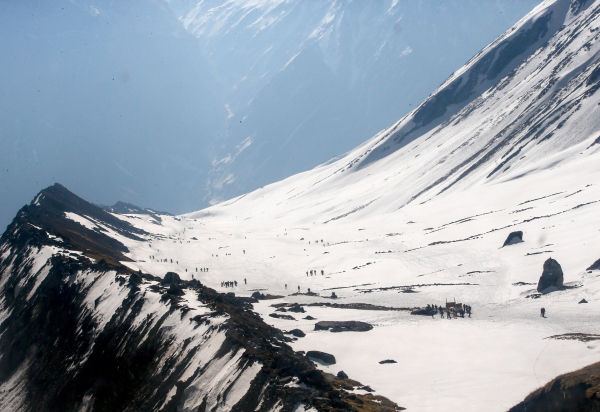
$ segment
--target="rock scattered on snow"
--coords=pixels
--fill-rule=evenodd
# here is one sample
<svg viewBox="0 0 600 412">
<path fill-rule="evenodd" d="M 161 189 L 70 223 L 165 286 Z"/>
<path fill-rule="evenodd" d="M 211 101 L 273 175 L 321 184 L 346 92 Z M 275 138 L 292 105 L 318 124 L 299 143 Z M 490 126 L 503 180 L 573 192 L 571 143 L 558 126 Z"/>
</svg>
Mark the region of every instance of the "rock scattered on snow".
<svg viewBox="0 0 600 412">
<path fill-rule="evenodd" d="M 269 314 L 270 317 L 287 320 L 296 320 L 295 318 L 289 315 L 282 315 L 275 313 L 271 313 L 273 314 Z"/>
<path fill-rule="evenodd" d="M 398 363 L 394 360 L 390 359 L 385 359 L 387 360 L 383 360 L 378 363 L 380 364 L 385 364 Z"/>
<path fill-rule="evenodd" d="M 348 375 L 343 371 L 339 371 L 337 374 L 337 377 L 341 379 L 348 379 Z"/>
<path fill-rule="evenodd" d="M 305 313 L 305 311 L 303 307 L 296 303 L 290 307 L 286 310 L 290 312 L 301 313 Z"/>
<path fill-rule="evenodd" d="M 315 324 L 315 330 L 329 330 L 332 332 L 338 332 L 353 331 L 362 332 L 372 330 L 373 326 L 369 324 L 364 322 L 354 321 L 321 321 Z"/>
<path fill-rule="evenodd" d="M 289 334 L 290 334 L 296 337 L 305 337 L 306 335 L 302 330 L 298 329 L 293 329 L 284 333 Z"/>
<path fill-rule="evenodd" d="M 577 303 L 581 304 L 584 303 L 588 303 L 588 302 L 585 298 L 583 299 Z"/>
<path fill-rule="evenodd" d="M 328 364 L 336 364 L 336 361 L 335 356 L 328 353 L 323 352 L 319 351 L 309 351 L 306 353 L 306 357 L 316 359 Z"/>
<path fill-rule="evenodd" d="M 309 320 L 315 320 L 317 319 L 309 315 L 308 315 L 302 319 Z"/>
<path fill-rule="evenodd" d="M 250 296 L 253 298 L 257 300 L 270 300 L 282 298 L 284 296 L 266 294 L 266 295 L 256 291 Z"/>
<path fill-rule="evenodd" d="M 554 287 L 559 288 L 563 286 L 563 282 L 564 278 L 562 269 L 560 265 L 556 260 L 550 258 L 546 260 L 543 266 L 543 272 L 541 276 L 537 287 L 537 291 L 541 292 L 545 290 L 550 287 Z"/>
<path fill-rule="evenodd" d="M 411 311 L 411 315 L 416 315 L 431 316 L 436 314 L 438 312 L 435 310 L 430 306 L 429 306 L 425 308 L 421 308 Z"/>
<path fill-rule="evenodd" d="M 596 260 L 591 266 L 586 269 L 587 270 L 600 270 L 600 259 Z"/>
<path fill-rule="evenodd" d="M 508 236 L 503 245 L 503 247 L 505 246 L 512 245 L 518 243 L 522 243 L 523 241 L 523 232 L 521 231 L 514 231 L 516 232 L 511 232 Z"/>
</svg>

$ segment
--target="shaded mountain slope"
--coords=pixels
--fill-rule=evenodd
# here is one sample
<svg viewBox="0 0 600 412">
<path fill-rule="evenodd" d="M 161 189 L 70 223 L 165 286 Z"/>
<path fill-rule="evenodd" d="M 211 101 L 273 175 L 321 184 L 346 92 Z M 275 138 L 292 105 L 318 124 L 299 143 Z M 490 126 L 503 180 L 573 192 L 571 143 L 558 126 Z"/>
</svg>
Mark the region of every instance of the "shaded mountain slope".
<svg viewBox="0 0 600 412">
<path fill-rule="evenodd" d="M 543 387 L 530 394 L 524 401 L 509 410 L 509 412 L 536 412 L 540 411 L 549 412 L 594 412 L 600 410 L 600 363 L 595 363 L 579 370 L 559 376 L 548 383 Z"/>
</svg>

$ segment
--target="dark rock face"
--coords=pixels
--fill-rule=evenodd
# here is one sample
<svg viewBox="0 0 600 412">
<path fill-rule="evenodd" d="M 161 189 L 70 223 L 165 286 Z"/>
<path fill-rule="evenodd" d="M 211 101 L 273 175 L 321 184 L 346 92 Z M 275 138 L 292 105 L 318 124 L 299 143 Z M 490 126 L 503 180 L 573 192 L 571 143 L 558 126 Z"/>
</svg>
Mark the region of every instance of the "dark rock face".
<svg viewBox="0 0 600 412">
<path fill-rule="evenodd" d="M 430 306 L 428 306 L 428 307 L 411 311 L 411 315 L 416 315 L 431 316 L 436 314 L 437 312 Z"/>
<path fill-rule="evenodd" d="M 364 322 L 354 321 L 321 321 L 315 324 L 315 330 L 329 330 L 332 332 L 344 332 L 349 331 L 364 332 L 373 329 L 373 326 L 369 324 Z"/>
<path fill-rule="evenodd" d="M 167 272 L 167 273 L 160 284 L 165 285 L 172 284 L 170 285 L 176 284 L 176 285 L 180 284 L 181 280 L 178 274 L 174 272 Z"/>
<path fill-rule="evenodd" d="M 289 315 L 281 315 L 277 313 L 273 313 L 268 315 L 270 316 L 270 317 L 287 320 L 296 320 L 295 318 Z"/>
<path fill-rule="evenodd" d="M 591 266 L 586 269 L 587 270 L 600 270 L 600 259 L 596 260 Z"/>
<path fill-rule="evenodd" d="M 286 309 L 290 312 L 301 313 L 305 313 L 305 309 L 301 306 L 297 304 L 295 304 L 290 307 L 290 308 Z"/>
<path fill-rule="evenodd" d="M 306 335 L 302 330 L 298 329 L 293 329 L 286 333 L 289 334 L 290 334 L 296 337 L 305 337 Z"/>
<path fill-rule="evenodd" d="M 600 398 L 598 394 L 600 391 L 600 362 L 586 367 L 577 371 L 559 376 L 548 383 L 543 387 L 533 392 L 529 395 L 520 403 L 509 410 L 509 412 L 595 412 L 600 410 Z"/>
<path fill-rule="evenodd" d="M 337 374 L 337 377 L 341 379 L 348 379 L 348 375 L 343 371 L 339 371 Z"/>
<path fill-rule="evenodd" d="M 151 209 L 143 208 L 129 203 L 118 201 L 115 205 L 111 206 L 102 206 L 103 209 L 108 211 L 112 213 L 121 214 L 138 214 L 151 215 L 158 218 L 159 222 L 161 220 L 158 214 L 173 216 L 166 212 L 155 211 Z"/>
<path fill-rule="evenodd" d="M 521 231 L 514 231 L 516 232 L 511 232 L 508 236 L 503 245 L 503 247 L 523 242 L 523 232 Z"/>
<path fill-rule="evenodd" d="M 179 285 L 175 283 L 171 283 L 171 284 L 167 293 L 174 296 L 182 296 L 185 294 Z"/>
<path fill-rule="evenodd" d="M 264 299 L 265 299 L 265 295 L 260 293 L 261 292 L 255 291 L 257 292 L 252 293 L 251 297 L 257 300 Z"/>
<path fill-rule="evenodd" d="M 52 245 L 63 247 L 63 243 L 48 238 L 48 234 L 59 237 L 68 243 L 71 250 L 78 250 L 99 261 L 104 260 L 105 265 L 115 268 L 120 266 L 119 261 L 131 261 L 123 253 L 128 252 L 127 248 L 115 238 L 108 236 L 99 225 L 93 229 L 87 228 L 77 222 L 66 217 L 65 213 L 74 213 L 109 228 L 130 239 L 138 241 L 144 240 L 139 236 L 147 233 L 116 217 L 102 209 L 85 201 L 74 194 L 60 184 L 56 184 L 41 191 L 32 203 L 21 208 L 13 221 L 1 237 L 2 242 L 9 240 L 14 244 L 23 248 L 27 245 L 31 246 Z M 40 231 L 35 227 L 45 228 Z M 15 231 L 18 226 L 19 230 Z"/>
<path fill-rule="evenodd" d="M 272 295 L 268 294 L 266 295 L 256 291 L 250 296 L 253 298 L 257 300 L 269 300 L 282 298 L 284 296 Z"/>
<path fill-rule="evenodd" d="M 335 356 L 324 352 L 316 351 L 308 351 L 306 354 L 307 357 L 316 359 L 320 360 L 325 363 L 330 364 L 336 364 L 336 361 Z"/>
<path fill-rule="evenodd" d="M 549 258 L 544 264 L 543 268 L 543 272 L 541 276 L 537 287 L 537 291 L 541 292 L 549 287 L 563 287 L 563 274 L 562 269 L 560 265 L 555 259 Z"/>
</svg>

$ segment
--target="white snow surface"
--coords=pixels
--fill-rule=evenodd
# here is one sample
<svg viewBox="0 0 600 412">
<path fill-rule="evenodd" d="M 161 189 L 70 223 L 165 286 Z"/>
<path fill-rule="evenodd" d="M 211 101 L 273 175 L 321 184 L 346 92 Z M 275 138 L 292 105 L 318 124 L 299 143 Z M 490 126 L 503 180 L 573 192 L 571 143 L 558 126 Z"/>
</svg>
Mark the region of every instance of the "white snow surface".
<svg viewBox="0 0 600 412">
<path fill-rule="evenodd" d="M 600 271 L 585 270 L 600 257 L 597 243 L 600 227 L 600 144 L 593 144 L 600 134 L 597 112 L 600 97 L 589 78 L 597 65 L 600 0 L 574 12 L 567 0 L 545 1 L 498 42 L 552 12 L 548 36 L 497 85 L 487 85 L 481 96 L 453 112 L 440 124 L 397 145 L 393 140 L 412 120 L 411 115 L 350 152 L 316 168 L 207 209 L 180 216 L 163 216 L 160 227 L 143 216 L 127 217 L 128 222 L 152 234 L 151 241 L 140 243 L 121 237 L 130 251 L 128 266 L 159 276 L 173 270 L 186 280 L 193 277 L 218 290 L 247 296 L 256 291 L 284 296 L 280 301 L 264 301 L 254 306 L 267 322 L 283 329 L 301 328 L 308 335 L 292 344 L 296 350 L 322 350 L 336 355 L 337 365 L 320 367 L 336 374 L 339 369 L 410 410 L 429 411 L 504 411 L 556 376 L 600 360 L 600 347 L 597 343 L 547 338 L 567 333 L 600 334 L 597 318 L 600 314 Z M 270 318 L 273 302 L 329 302 L 332 290 L 338 295 L 337 303 L 364 303 L 394 307 L 421 307 L 455 300 L 473 306 L 473 317 L 453 320 L 409 315 L 408 311 L 370 311 L 309 307 L 306 312 L 319 320 L 363 320 L 375 325 L 371 332 L 314 332 L 314 323 L 293 312 L 295 321 Z M 545 260 L 551 256 L 561 264 L 567 289 L 539 295 L 535 290 Z M 524 231 L 523 242 L 501 247 L 510 232 Z M 485 49 L 452 78 L 463 75 L 487 54 Z M 235 288 L 221 288 L 221 281 L 238 281 Z M 320 296 L 291 295 L 299 290 L 304 293 L 309 289 Z M 383 359 L 395 359 L 398 364 L 378 364 Z M 539 316 L 541 306 L 547 309 L 546 319 Z M 407 288 L 419 293 L 400 293 Z M 319 275 L 306 276 L 311 269 Z"/>
<path fill-rule="evenodd" d="M 552 378 L 600 360 L 599 342 L 548 338 L 569 333 L 600 334 L 600 271 L 585 270 L 600 257 L 597 245 L 600 227 L 600 125 L 597 109 L 600 99 L 593 77 L 600 51 L 600 0 L 575 11 L 567 0 L 552 0 L 542 4 L 460 70 L 429 98 L 442 95 L 458 79 L 466 79 L 477 64 L 539 19 L 550 16 L 547 35 L 527 51 L 528 57 L 505 72 L 497 85 L 478 78 L 476 99 L 449 107 L 446 116 L 412 133 L 418 109 L 355 149 L 316 168 L 207 209 L 179 216 L 161 216 L 160 225 L 152 215 L 118 215 L 124 220 L 150 234 L 143 242 L 132 240 L 87 217 L 68 212 L 67 218 L 119 240 L 129 249 L 127 267 L 161 277 L 171 270 L 188 280 L 194 278 L 219 291 L 249 297 L 255 290 L 284 297 L 255 304 L 255 309 L 266 322 L 284 330 L 299 328 L 307 335 L 291 344 L 295 350 L 321 350 L 335 355 L 337 364 L 317 366 L 334 374 L 340 370 L 411 411 L 505 411 Z M 208 311 L 191 292 L 183 296 L 190 312 L 169 314 L 162 326 L 165 338 L 175 338 L 169 357 L 183 358 L 195 345 L 200 345 L 183 375 L 189 380 L 197 369 L 204 370 L 185 391 L 181 410 L 195 410 L 206 397 L 207 407 L 226 412 L 241 398 L 262 366 L 244 364 L 242 348 L 215 359 L 225 336 L 215 328 L 227 318 L 211 318 L 209 326 L 195 326 L 190 318 Z M 99 334 L 116 312 L 130 289 L 117 281 L 115 272 L 80 272 L 67 281 L 83 283 L 87 308 L 94 316 Z M 290 313 L 296 320 L 272 319 L 273 303 L 364 303 L 396 308 L 424 307 L 428 304 L 444 305 L 447 300 L 471 304 L 474 316 L 452 320 L 411 315 L 409 311 L 360 310 L 309 306 L 306 314 Z M 139 288 L 143 306 L 131 327 L 137 328 L 167 316 L 168 308 L 146 280 Z M 544 294 L 535 292 L 545 259 L 555 258 L 563 268 L 566 289 Z M 33 294 L 48 273 L 47 259 L 54 253 L 70 252 L 56 249 L 27 250 L 32 266 L 22 284 L 32 282 Z M 313 330 L 319 320 L 358 320 L 373 324 L 372 331 L 335 333 Z M 511 231 L 523 231 L 523 242 L 501 247 Z M 222 288 L 222 281 L 238 281 L 234 288 Z M 256 0 L 263 7 L 275 7 L 280 3 Z M 394 359 L 396 364 L 378 364 L 383 359 Z M 272 23 L 268 20 L 255 22 L 262 28 Z M 180 344 L 190 338 L 194 341 L 185 348 Z M 539 315 L 541 306 L 547 310 L 545 319 Z M 18 382 L 8 382 L 6 389 L 17 387 Z M 177 390 L 173 387 L 165 405 Z M 317 320 L 303 319 L 308 313 Z"/>
</svg>

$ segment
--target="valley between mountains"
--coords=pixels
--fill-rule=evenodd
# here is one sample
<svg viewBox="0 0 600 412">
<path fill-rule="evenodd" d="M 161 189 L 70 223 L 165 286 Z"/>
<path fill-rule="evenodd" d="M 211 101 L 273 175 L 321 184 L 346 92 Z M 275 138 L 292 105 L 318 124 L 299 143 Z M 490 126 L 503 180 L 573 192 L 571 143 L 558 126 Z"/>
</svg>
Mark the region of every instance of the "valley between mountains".
<svg viewBox="0 0 600 412">
<path fill-rule="evenodd" d="M 600 218 L 600 93 L 600 0 L 546 0 L 454 74 L 414 111 L 355 149 L 313 169 L 203 210 L 176 216 L 133 207 L 106 210 L 83 201 L 58 184 L 44 190 L 20 212 L 4 234 L 0 248 L 0 403 L 8 410 L 65 410 L 250 411 L 377 410 L 452 411 L 561 410 L 564 405 L 592 411 L 599 403 L 596 361 L 600 362 Z M 538 290 L 539 280 L 546 264 L 561 269 L 560 283 Z M 457 307 L 470 305 L 472 314 L 449 318 L 427 306 Z M 523 233 L 506 243 L 511 232 Z"/>
</svg>

